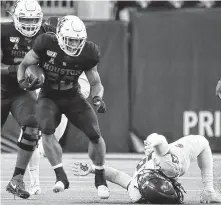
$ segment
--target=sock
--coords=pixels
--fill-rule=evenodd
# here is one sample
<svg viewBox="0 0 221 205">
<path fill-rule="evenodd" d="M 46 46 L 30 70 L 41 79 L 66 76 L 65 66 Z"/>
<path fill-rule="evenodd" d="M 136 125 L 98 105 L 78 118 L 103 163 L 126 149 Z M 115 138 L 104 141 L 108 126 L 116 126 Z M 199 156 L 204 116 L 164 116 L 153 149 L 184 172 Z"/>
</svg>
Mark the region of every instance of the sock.
<svg viewBox="0 0 221 205">
<path fill-rule="evenodd" d="M 59 164 L 53 167 L 54 170 L 56 175 L 56 180 L 59 181 L 66 180 L 67 178 L 66 174 L 63 168 L 62 163 Z"/>
<path fill-rule="evenodd" d="M 103 170 L 104 169 L 104 165 L 100 166 L 93 165 L 94 168 L 98 170 Z"/>
<path fill-rule="evenodd" d="M 211 173 L 204 173 L 202 172 L 201 174 L 202 178 L 202 182 L 203 184 L 204 190 L 208 191 L 213 192 L 215 191 L 213 185 L 213 174 Z"/>
<path fill-rule="evenodd" d="M 20 169 L 22 168 L 15 167 L 15 168 L 13 176 L 14 177 L 18 175 L 22 175 L 22 177 L 25 173 L 25 169 Z"/>
<path fill-rule="evenodd" d="M 103 185 L 107 186 L 105 175 L 105 171 L 106 170 L 102 169 L 101 170 L 95 169 L 95 187 L 98 188 L 98 186 Z"/>
<path fill-rule="evenodd" d="M 34 152 L 30 161 L 28 165 L 28 169 L 31 183 L 31 185 L 40 185 L 39 178 L 39 169 L 40 159 L 40 155 L 39 148 L 37 148 Z"/>
<path fill-rule="evenodd" d="M 30 167 L 29 165 L 29 169 L 27 170 L 29 170 L 30 182 L 31 185 L 40 185 L 39 174 L 39 167 L 38 166 L 34 167 Z"/>
<path fill-rule="evenodd" d="M 201 171 L 202 182 L 203 184 L 204 190 L 212 192 L 214 192 L 213 181 L 213 162 L 212 153 L 210 148 L 208 142 L 206 143 L 205 141 L 204 149 L 199 155 L 197 158 L 198 164 Z"/>
</svg>

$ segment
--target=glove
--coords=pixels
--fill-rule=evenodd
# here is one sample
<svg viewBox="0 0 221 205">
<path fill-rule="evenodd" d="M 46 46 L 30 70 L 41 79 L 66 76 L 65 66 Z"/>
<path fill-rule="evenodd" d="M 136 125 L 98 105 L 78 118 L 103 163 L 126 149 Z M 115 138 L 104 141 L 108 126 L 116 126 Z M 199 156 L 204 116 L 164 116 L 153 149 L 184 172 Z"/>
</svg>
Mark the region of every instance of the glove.
<svg viewBox="0 0 221 205">
<path fill-rule="evenodd" d="M 97 107 L 97 112 L 100 113 L 105 113 L 106 111 L 106 106 L 104 102 L 99 96 L 95 96 L 93 99 L 93 105 Z"/>
<path fill-rule="evenodd" d="M 43 86 L 41 85 L 43 84 L 39 83 L 39 79 L 37 78 L 33 79 L 33 81 L 30 80 L 30 78 L 26 78 L 24 79 L 23 79 L 18 82 L 21 89 L 32 91 L 37 89 Z"/>
<path fill-rule="evenodd" d="M 72 168 L 73 174 L 76 176 L 86 176 L 91 173 L 94 173 L 94 170 L 90 164 L 79 162 L 73 162 L 75 163 L 71 166 Z"/>
<path fill-rule="evenodd" d="M 220 79 L 217 84 L 216 89 L 216 96 L 218 96 L 221 100 L 221 79 Z"/>
<path fill-rule="evenodd" d="M 153 147 L 151 143 L 152 142 L 147 141 L 149 140 L 147 138 L 144 142 L 144 151 L 146 156 L 148 157 L 153 151 Z"/>
</svg>

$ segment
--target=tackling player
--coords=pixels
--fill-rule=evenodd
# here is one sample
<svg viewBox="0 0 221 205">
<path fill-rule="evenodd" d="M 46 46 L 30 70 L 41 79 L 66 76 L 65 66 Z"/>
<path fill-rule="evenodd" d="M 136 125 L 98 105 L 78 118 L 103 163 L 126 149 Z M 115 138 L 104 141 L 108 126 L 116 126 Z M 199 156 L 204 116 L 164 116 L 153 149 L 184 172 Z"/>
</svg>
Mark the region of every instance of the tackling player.
<svg viewBox="0 0 221 205">
<path fill-rule="evenodd" d="M 145 148 L 145 156 L 138 164 L 134 173 L 133 178 L 123 172 L 110 167 L 105 167 L 105 175 L 107 180 L 119 185 L 128 190 L 129 196 L 133 202 L 137 202 L 143 197 L 140 192 L 139 188 L 139 184 L 137 179 L 139 175 L 142 175 L 143 170 L 149 170 L 147 169 L 155 170 L 159 170 L 167 177 L 175 180 L 186 173 L 192 161 L 197 159 L 198 165 L 201 171 L 201 174 L 203 186 L 203 192 L 201 193 L 200 200 L 201 203 L 221 203 L 221 198 L 219 194 L 214 190 L 213 181 L 213 162 L 212 153 L 209 144 L 208 140 L 203 136 L 197 135 L 192 135 L 186 136 L 170 144 L 169 144 L 164 136 L 155 133 L 148 136 L 144 142 Z M 94 167 L 87 164 L 85 166 L 81 163 L 74 163 L 72 169 L 75 175 L 79 175 L 84 176 L 90 173 L 93 173 Z M 150 198 L 153 197 L 149 195 Z"/>
<path fill-rule="evenodd" d="M 39 140 L 40 143 L 38 147 L 34 152 L 30 161 L 29 164 L 28 168 L 30 177 L 30 185 L 29 190 L 28 190 L 31 195 L 37 195 L 41 193 L 41 188 L 40 186 L 39 173 L 40 155 L 45 155 L 42 145 L 42 140 Z M 84 72 L 79 76 L 78 83 L 79 83 L 81 92 L 84 98 L 86 99 L 89 97 L 90 93 L 90 85 Z M 62 115 L 61 122 L 57 128 L 56 127 L 55 136 L 58 142 L 63 135 L 65 131 L 67 124 L 68 121 L 65 115 Z"/>
<path fill-rule="evenodd" d="M 18 150 L 17 157 L 16 166 L 11 180 L 7 186 L 6 190 L 22 198 L 28 198 L 30 195 L 25 189 L 23 178 L 28 163 L 38 143 L 39 138 L 37 121 L 35 115 L 35 108 L 37 100 L 35 92 L 27 92 L 20 88 L 16 78 L 16 74 L 18 66 L 27 52 L 31 49 L 34 39 L 39 35 L 46 31 L 42 25 L 43 14 L 40 6 L 36 0 L 18 0 L 15 5 L 14 10 L 12 14 L 13 22 L 1 23 L 1 126 L 3 126 L 10 112 L 21 127 L 21 133 L 17 143 L 19 148 Z M 34 81 L 28 85 L 27 89 L 32 90 L 33 86 L 38 87 L 38 81 Z"/>
<path fill-rule="evenodd" d="M 95 166 L 95 185 L 98 191 L 99 198 L 109 198 L 109 190 L 106 183 L 104 172 L 104 168 L 106 149 L 105 143 L 101 135 L 96 114 L 93 109 L 80 93 L 79 88 L 78 79 L 82 72 L 84 71 L 91 86 L 91 93 L 94 105 L 97 107 L 97 112 L 104 113 L 106 109 L 105 103 L 102 99 L 104 90 L 97 70 L 97 65 L 99 61 L 99 51 L 97 45 L 91 42 L 86 41 L 87 37 L 86 29 L 84 23 L 76 16 L 69 15 L 60 19 L 57 26 L 55 35 L 51 34 L 43 34 L 36 39 L 31 51 L 28 52 L 19 67 L 17 77 L 21 88 L 26 89 L 25 78 L 25 70 L 29 65 L 38 64 L 45 71 L 46 80 L 39 95 L 37 110 L 37 116 L 42 136 L 43 145 L 45 153 L 54 169 L 57 168 L 57 181 L 52 191 L 59 192 L 69 187 L 69 183 L 63 169 L 58 169 L 62 167 L 62 150 L 58 151 L 58 143 L 54 137 L 55 130 L 61 119 L 61 115 L 64 113 L 70 122 L 85 133 L 89 138 L 89 156 Z M 54 160 L 50 155 L 56 156 Z"/>
</svg>

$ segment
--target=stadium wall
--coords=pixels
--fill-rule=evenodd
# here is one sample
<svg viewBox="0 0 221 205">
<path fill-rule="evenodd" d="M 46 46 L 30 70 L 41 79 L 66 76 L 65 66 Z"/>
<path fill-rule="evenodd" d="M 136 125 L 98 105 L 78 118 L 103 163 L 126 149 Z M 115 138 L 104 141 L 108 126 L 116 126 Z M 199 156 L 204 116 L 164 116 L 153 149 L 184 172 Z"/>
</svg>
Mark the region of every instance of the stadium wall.
<svg viewBox="0 0 221 205">
<path fill-rule="evenodd" d="M 91 22 L 86 22 L 89 39 L 98 44 L 101 51 L 101 61 L 98 67 L 105 90 L 104 99 L 107 105 L 107 114 L 98 114 L 101 130 L 106 143 L 108 152 L 129 152 L 133 150 L 130 136 L 130 132 L 135 133 L 141 141 L 151 132 L 157 132 L 166 135 L 170 142 L 188 134 L 203 134 L 208 138 L 213 151 L 221 151 L 221 101 L 215 97 L 215 87 L 218 80 L 221 76 L 221 29 L 220 25 L 221 19 L 220 9 L 192 9 L 192 10 L 141 12 L 131 13 L 131 22 L 128 34 L 128 27 L 122 22 L 113 21 Z M 61 143 L 65 152 L 87 152 L 88 140 L 83 134 L 69 123 Z M 10 117 L 2 132 L 2 151 L 11 152 L 16 150 L 15 144 L 19 134 L 19 128 L 16 122 Z"/>
<path fill-rule="evenodd" d="M 131 130 L 135 130 L 137 135 L 142 139 L 152 132 L 164 133 L 168 138 L 170 142 L 188 134 L 201 134 L 206 136 L 209 141 L 213 151 L 221 151 L 221 100 L 215 97 L 215 88 L 217 83 L 221 76 L 221 16 L 220 9 L 202 9 L 191 10 L 147 12 L 141 13 L 136 12 L 131 14 L 131 45 L 132 49 L 131 70 Z"/>
</svg>

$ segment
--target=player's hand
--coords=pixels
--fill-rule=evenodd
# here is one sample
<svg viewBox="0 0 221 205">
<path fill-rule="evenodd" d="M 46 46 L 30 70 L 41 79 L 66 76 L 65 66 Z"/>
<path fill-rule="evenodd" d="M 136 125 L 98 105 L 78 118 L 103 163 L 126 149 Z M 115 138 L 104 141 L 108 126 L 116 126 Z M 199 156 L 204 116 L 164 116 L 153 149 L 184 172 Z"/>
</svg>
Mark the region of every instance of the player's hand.
<svg viewBox="0 0 221 205">
<path fill-rule="evenodd" d="M 22 79 L 18 82 L 20 87 L 21 88 L 25 90 L 31 90 L 29 91 L 35 90 L 41 87 L 42 87 L 42 85 L 39 80 L 38 78 L 33 79 L 33 80 L 29 78 L 25 78 L 23 79 Z"/>
<path fill-rule="evenodd" d="M 152 147 L 150 142 L 147 140 L 145 140 L 144 143 L 144 151 L 146 156 L 148 156 L 152 153 L 153 149 L 153 147 Z"/>
<path fill-rule="evenodd" d="M 220 79 L 217 84 L 216 89 L 216 96 L 218 96 L 221 100 L 221 79 Z"/>
<path fill-rule="evenodd" d="M 146 156 L 148 157 L 153 151 L 153 147 L 151 143 L 147 138 L 145 141 L 144 139 L 144 151 Z"/>
<path fill-rule="evenodd" d="M 73 166 L 72 164 L 71 166 L 73 173 L 76 176 L 87 176 L 89 174 L 94 172 L 94 171 L 91 165 L 86 163 L 78 162 L 74 162 Z"/>
<path fill-rule="evenodd" d="M 93 99 L 93 105 L 97 107 L 97 112 L 100 113 L 105 113 L 106 111 L 106 106 L 104 102 L 99 96 L 95 96 Z"/>
</svg>

